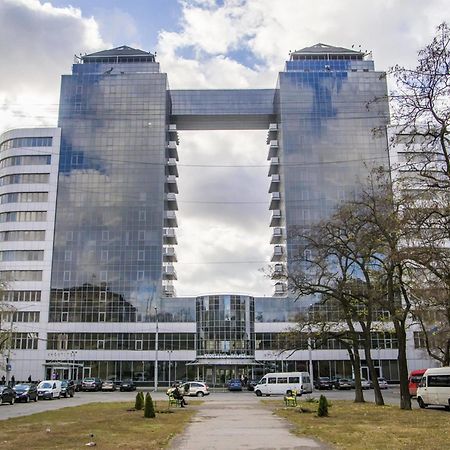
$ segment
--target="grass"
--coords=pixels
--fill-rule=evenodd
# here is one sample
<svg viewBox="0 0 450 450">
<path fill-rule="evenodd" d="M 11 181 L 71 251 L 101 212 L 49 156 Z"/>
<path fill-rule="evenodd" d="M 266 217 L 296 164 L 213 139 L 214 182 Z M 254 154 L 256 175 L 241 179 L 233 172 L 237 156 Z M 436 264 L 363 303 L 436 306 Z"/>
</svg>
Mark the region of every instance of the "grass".
<svg viewBox="0 0 450 450">
<path fill-rule="evenodd" d="M 371 403 L 358 404 L 350 401 L 333 401 L 329 411 L 329 417 L 317 417 L 317 403 L 300 402 L 297 408 L 276 407 L 275 414 L 285 418 L 294 425 L 294 433 L 301 436 L 314 437 L 339 449 L 391 450 L 410 449 L 440 449 L 449 448 L 450 436 L 450 414 L 443 410 L 419 410 L 405 411 L 396 406 L 385 406 L 381 407 Z M 310 411 L 302 414 L 301 409 Z"/>
<path fill-rule="evenodd" d="M 183 431 L 195 411 L 190 408 L 181 409 L 175 408 L 167 409 L 167 402 L 155 402 L 155 409 L 157 414 L 155 419 L 145 419 L 142 411 L 129 410 L 135 405 L 130 403 L 96 403 L 80 406 L 65 408 L 1 421 L 0 428 L 0 446 L 1 450 L 32 449 L 62 449 L 66 450 L 85 448 L 87 443 L 93 441 L 99 449 L 160 449 L 166 447 L 173 436 Z M 158 406 L 164 403 L 164 409 Z"/>
</svg>

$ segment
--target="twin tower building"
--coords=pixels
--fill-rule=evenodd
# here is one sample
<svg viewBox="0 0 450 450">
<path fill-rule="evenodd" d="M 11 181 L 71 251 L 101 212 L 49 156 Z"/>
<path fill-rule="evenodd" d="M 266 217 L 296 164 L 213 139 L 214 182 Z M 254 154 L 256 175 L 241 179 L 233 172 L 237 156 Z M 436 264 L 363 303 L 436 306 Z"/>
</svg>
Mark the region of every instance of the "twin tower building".
<svg viewBox="0 0 450 450">
<path fill-rule="evenodd" d="M 374 71 L 374 63 L 361 52 L 319 44 L 291 53 L 274 89 L 216 90 L 171 90 L 153 54 L 124 46 L 79 57 L 75 62 L 71 75 L 62 75 L 58 128 L 11 130 L 0 136 L 0 273 L 3 284 L 2 328 L 10 331 L 10 344 L 5 353 L 7 376 L 15 375 L 15 379 L 45 379 L 57 373 L 60 378 L 131 378 L 144 383 L 167 383 L 178 378 L 202 379 L 214 385 L 238 375 L 257 377 L 268 370 L 305 370 L 312 358 L 314 376 L 352 375 L 346 352 L 336 343 L 328 348 L 308 349 L 307 343 L 293 353 L 283 353 L 282 332 L 294 323 L 296 314 L 312 302 L 290 300 L 285 283 L 274 280 L 274 296 L 261 298 L 242 295 L 214 295 L 189 298 L 176 297 L 174 288 L 176 255 L 178 130 L 268 129 L 269 182 L 274 274 L 285 274 L 301 251 L 289 231 L 308 227 L 331 213 L 338 202 L 348 198 L 372 165 L 389 165 L 386 129 L 389 119 L 385 73 Z M 395 336 L 377 332 L 379 374 L 395 381 L 397 374 Z"/>
</svg>

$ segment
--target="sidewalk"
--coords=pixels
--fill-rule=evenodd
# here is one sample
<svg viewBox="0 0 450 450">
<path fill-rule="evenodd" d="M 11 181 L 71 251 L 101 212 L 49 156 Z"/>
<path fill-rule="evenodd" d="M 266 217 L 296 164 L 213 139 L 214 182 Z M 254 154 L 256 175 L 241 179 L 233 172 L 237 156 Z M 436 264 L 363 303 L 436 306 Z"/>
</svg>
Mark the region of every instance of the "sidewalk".
<svg viewBox="0 0 450 450">
<path fill-rule="evenodd" d="M 210 402 L 206 401 L 200 406 L 197 414 L 184 433 L 173 440 L 169 450 L 228 450 L 240 449 L 267 450 L 271 449 L 282 450 L 311 449 L 320 450 L 329 448 L 312 439 L 294 436 L 290 431 L 289 423 L 275 416 L 259 402 L 241 402 L 238 397 L 235 401 L 218 401 Z"/>
</svg>

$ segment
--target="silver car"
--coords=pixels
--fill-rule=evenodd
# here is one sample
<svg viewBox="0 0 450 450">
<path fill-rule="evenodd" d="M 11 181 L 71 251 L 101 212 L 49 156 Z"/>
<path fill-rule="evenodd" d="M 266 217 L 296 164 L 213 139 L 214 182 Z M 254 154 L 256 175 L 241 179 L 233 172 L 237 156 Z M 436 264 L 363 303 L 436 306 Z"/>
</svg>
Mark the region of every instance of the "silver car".
<svg viewBox="0 0 450 450">
<path fill-rule="evenodd" d="M 206 383 L 197 381 L 192 381 L 184 383 L 181 387 L 181 391 L 185 394 L 183 395 L 202 397 L 205 395 L 209 395 L 210 394 L 209 389 Z"/>
</svg>

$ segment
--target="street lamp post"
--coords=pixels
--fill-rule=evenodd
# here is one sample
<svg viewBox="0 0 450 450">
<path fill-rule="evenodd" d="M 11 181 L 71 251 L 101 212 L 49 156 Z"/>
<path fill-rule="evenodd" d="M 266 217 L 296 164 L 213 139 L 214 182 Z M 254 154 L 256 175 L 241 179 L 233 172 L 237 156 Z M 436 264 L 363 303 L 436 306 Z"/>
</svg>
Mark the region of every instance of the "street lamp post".
<svg viewBox="0 0 450 450">
<path fill-rule="evenodd" d="M 154 391 L 156 392 L 158 389 L 158 342 L 159 334 L 158 315 L 158 311 L 157 307 L 154 307 L 155 311 L 155 326 L 156 324 L 155 331 L 155 353 L 154 374 Z"/>
<path fill-rule="evenodd" d="M 173 351 L 174 350 L 168 350 L 168 362 L 169 366 L 168 371 L 168 378 L 169 378 L 168 382 L 169 388 L 171 385 L 171 355 Z"/>
</svg>

